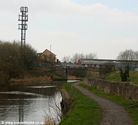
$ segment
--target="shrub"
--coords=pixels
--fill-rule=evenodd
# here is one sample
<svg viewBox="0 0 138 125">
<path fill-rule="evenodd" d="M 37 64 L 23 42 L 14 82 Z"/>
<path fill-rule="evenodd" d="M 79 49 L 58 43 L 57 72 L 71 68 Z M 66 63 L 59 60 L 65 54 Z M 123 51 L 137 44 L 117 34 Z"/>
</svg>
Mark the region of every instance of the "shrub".
<svg viewBox="0 0 138 125">
<path fill-rule="evenodd" d="M 7 42 L 0 42 L 0 83 L 6 82 L 5 83 L 12 78 L 15 78 L 21 76 L 23 71 L 32 68 L 36 59 L 36 51 L 28 45 L 26 45 L 23 51 L 23 53 L 21 52 L 21 48 L 19 43 L 15 42 L 11 43 Z"/>
</svg>

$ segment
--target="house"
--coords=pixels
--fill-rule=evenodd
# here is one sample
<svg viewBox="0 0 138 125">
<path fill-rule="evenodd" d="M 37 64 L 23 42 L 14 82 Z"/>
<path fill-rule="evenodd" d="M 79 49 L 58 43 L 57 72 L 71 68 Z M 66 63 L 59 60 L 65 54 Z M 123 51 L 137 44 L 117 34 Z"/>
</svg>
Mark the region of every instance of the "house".
<svg viewBox="0 0 138 125">
<path fill-rule="evenodd" d="M 52 52 L 49 50 L 47 49 L 41 53 L 38 53 L 38 57 L 40 62 L 47 63 L 54 63 L 58 60 L 56 60 L 56 55 Z"/>
</svg>

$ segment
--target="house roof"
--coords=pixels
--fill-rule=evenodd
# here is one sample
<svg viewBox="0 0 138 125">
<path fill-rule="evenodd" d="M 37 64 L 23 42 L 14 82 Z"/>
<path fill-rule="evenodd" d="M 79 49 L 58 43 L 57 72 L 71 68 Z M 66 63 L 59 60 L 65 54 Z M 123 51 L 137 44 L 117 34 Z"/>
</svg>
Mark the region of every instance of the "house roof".
<svg viewBox="0 0 138 125">
<path fill-rule="evenodd" d="M 45 50 L 44 50 L 42 54 L 48 52 L 53 55 L 56 56 L 54 53 L 47 49 Z"/>
<path fill-rule="evenodd" d="M 37 53 L 38 56 L 40 56 L 47 52 L 48 52 L 53 55 L 56 56 L 54 53 L 47 49 L 42 52 L 40 53 Z"/>
</svg>

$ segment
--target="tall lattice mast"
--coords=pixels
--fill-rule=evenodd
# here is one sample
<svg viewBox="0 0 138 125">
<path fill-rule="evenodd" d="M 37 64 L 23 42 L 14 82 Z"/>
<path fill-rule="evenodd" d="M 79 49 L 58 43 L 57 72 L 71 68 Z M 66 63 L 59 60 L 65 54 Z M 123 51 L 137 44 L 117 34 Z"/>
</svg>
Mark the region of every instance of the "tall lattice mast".
<svg viewBox="0 0 138 125">
<path fill-rule="evenodd" d="M 21 48 L 23 48 L 25 46 L 26 42 L 26 31 L 28 27 L 27 25 L 28 17 L 28 13 L 27 15 L 28 11 L 28 7 L 21 7 L 20 10 L 19 19 L 18 17 L 19 24 L 18 25 L 18 29 L 21 30 Z"/>
</svg>

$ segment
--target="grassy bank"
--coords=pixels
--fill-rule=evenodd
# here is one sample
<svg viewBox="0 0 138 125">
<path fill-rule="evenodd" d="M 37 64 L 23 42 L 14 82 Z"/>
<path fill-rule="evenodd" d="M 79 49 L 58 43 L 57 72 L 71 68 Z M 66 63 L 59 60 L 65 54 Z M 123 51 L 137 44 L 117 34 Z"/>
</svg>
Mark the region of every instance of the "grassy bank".
<svg viewBox="0 0 138 125">
<path fill-rule="evenodd" d="M 97 90 L 96 88 L 90 87 L 85 84 L 81 83 L 80 85 L 85 88 L 89 90 L 99 96 L 103 97 L 112 101 L 124 107 L 129 114 L 134 123 L 134 125 L 138 125 L 138 102 L 130 101 L 132 100 L 127 100 L 122 97 L 114 95 L 108 94 L 106 94 L 102 91 Z"/>
<path fill-rule="evenodd" d="M 24 71 L 23 75 L 21 76 L 23 77 L 18 78 L 14 78 L 10 79 L 9 83 L 10 83 L 11 86 L 16 85 L 24 85 L 22 86 L 29 85 L 45 85 L 52 84 L 53 81 L 58 80 L 56 81 L 60 80 L 58 81 L 63 80 L 65 80 L 64 73 L 63 75 L 63 71 L 62 69 L 54 70 L 52 69 L 56 69 L 55 68 L 54 64 L 52 68 L 52 66 L 50 67 L 37 67 L 27 71 Z"/>
<path fill-rule="evenodd" d="M 120 74 L 119 70 L 118 72 L 113 72 L 109 74 L 106 78 L 106 80 L 115 81 L 121 81 Z M 133 71 L 132 73 L 132 70 L 129 74 L 129 79 L 128 80 L 133 83 L 136 84 L 138 84 L 138 72 L 137 71 Z"/>
<path fill-rule="evenodd" d="M 70 111 L 68 112 L 61 122 L 60 125 L 100 125 L 100 122 L 102 117 L 102 113 L 101 109 L 97 104 L 95 101 L 93 101 L 87 97 L 82 94 L 76 89 L 71 85 L 69 84 L 67 84 L 64 86 L 67 91 L 70 95 L 73 101 L 72 104 Z"/>
<path fill-rule="evenodd" d="M 11 86 L 15 86 L 18 85 L 16 86 L 20 85 L 24 86 L 33 85 L 49 85 L 51 83 L 52 85 L 52 81 L 50 77 L 46 76 L 40 76 L 38 77 L 34 77 L 19 79 L 14 79 L 10 80 L 10 84 Z"/>
</svg>

